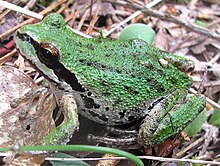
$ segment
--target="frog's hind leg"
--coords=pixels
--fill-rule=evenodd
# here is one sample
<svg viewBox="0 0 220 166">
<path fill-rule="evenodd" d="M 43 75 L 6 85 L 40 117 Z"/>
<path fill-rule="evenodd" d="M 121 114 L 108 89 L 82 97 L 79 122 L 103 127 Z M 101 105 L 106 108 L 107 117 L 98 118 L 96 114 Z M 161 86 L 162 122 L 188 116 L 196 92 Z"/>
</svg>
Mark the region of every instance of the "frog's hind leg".
<svg viewBox="0 0 220 166">
<path fill-rule="evenodd" d="M 137 139 L 137 130 L 135 129 L 121 129 L 113 127 L 106 127 L 106 128 L 108 132 L 105 136 L 99 136 L 91 134 L 88 135 L 88 141 L 90 142 L 94 142 L 104 144 L 109 147 L 123 149 L 139 149 L 142 147 L 138 144 Z"/>
<path fill-rule="evenodd" d="M 191 94 L 187 94 L 187 90 L 177 90 L 169 95 L 165 96 L 163 100 L 156 104 L 149 112 L 145 118 L 143 122 L 139 131 L 138 137 L 138 141 L 140 145 L 151 145 L 156 144 L 161 142 L 182 130 L 194 119 L 196 118 L 198 114 L 202 111 L 205 105 L 205 99 L 203 96 L 199 96 Z"/>
</svg>

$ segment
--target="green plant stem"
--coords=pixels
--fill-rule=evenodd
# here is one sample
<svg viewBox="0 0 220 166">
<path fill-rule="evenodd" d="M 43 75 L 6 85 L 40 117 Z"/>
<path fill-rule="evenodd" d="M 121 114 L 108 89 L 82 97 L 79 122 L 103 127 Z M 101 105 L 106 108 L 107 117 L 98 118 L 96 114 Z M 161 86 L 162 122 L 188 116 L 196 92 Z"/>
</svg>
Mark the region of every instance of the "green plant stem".
<svg viewBox="0 0 220 166">
<path fill-rule="evenodd" d="M 130 153 L 121 150 L 105 147 L 96 146 L 80 145 L 55 145 L 51 146 L 23 146 L 18 148 L 18 151 L 22 152 L 39 151 L 73 151 L 90 152 L 105 153 L 110 154 L 114 154 L 118 156 L 125 157 L 132 161 L 138 166 L 144 166 L 143 162 L 138 158 L 134 155 Z M 0 148 L 0 152 L 15 151 L 11 148 Z"/>
</svg>

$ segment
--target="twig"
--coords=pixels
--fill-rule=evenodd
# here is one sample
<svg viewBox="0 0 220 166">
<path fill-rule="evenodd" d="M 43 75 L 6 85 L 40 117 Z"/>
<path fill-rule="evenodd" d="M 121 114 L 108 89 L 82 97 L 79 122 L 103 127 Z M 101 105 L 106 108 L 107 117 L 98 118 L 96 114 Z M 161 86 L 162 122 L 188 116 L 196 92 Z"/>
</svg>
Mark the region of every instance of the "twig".
<svg viewBox="0 0 220 166">
<path fill-rule="evenodd" d="M 220 105 L 212 100 L 210 98 L 206 97 L 206 101 L 215 107 L 219 109 L 220 109 Z M 190 88 L 189 91 L 195 94 L 197 94 L 197 93 L 194 89 Z"/>
<path fill-rule="evenodd" d="M 44 17 L 43 16 L 31 11 L 27 9 L 23 10 L 25 9 L 18 6 L 2 0 L 0 0 L 0 4 L 1 6 L 12 10 L 15 11 L 22 13 L 26 15 L 28 15 L 40 20 Z"/>
<path fill-rule="evenodd" d="M 145 7 L 129 2 L 122 1 L 108 0 L 103 0 L 103 1 L 127 7 L 134 8 L 135 10 L 139 10 L 141 11 L 148 16 L 152 16 L 158 18 L 162 20 L 169 21 L 180 25 L 183 26 L 188 29 L 194 32 L 205 36 L 210 37 L 214 39 L 220 40 L 220 35 L 214 32 L 207 30 L 203 28 L 198 27 L 191 25 L 192 24 L 186 21 L 184 22 L 176 18 L 169 14 L 164 14 L 164 15 L 159 12 L 152 10 L 149 9 Z"/>
<path fill-rule="evenodd" d="M 32 23 L 35 19 L 34 18 L 39 19 L 41 20 L 43 17 L 43 15 L 55 8 L 67 0 L 60 0 L 48 7 L 39 13 L 39 14 L 28 10 L 20 7 L 16 5 L 12 4 L 8 5 L 4 5 L 4 3 L 1 3 L 5 1 L 0 0 L 0 1 L 0 7 L 3 4 L 5 8 L 6 7 L 10 7 L 11 10 L 17 9 L 14 11 L 18 11 L 19 12 L 27 15 L 33 17 L 33 18 L 31 18 L 14 27 L 0 35 L 0 40 L 9 34 L 13 32 L 22 26 L 28 24 L 28 23 Z M 86 38 L 91 38 L 91 36 L 85 34 L 79 31 L 73 29 L 69 27 L 67 28 L 69 28 L 75 33 Z M 8 4 L 8 3 L 9 2 L 5 3 Z"/>
<path fill-rule="evenodd" d="M 61 5 L 61 6 L 57 11 L 57 13 L 62 13 L 65 9 L 69 7 L 69 5 L 73 3 L 75 0 L 68 0 L 67 2 Z"/>
<path fill-rule="evenodd" d="M 217 81 L 211 81 L 207 83 L 204 84 L 204 87 L 211 87 L 209 86 L 213 87 L 216 86 L 220 86 L 220 80 L 215 80 Z"/>
<path fill-rule="evenodd" d="M 5 10 L 5 11 L 1 13 L 0 18 L 1 21 L 4 17 L 5 19 L 5 16 L 12 10 L 9 9 Z"/>
<path fill-rule="evenodd" d="M 128 22 L 142 13 L 141 11 L 137 11 L 131 15 L 124 20 L 118 24 L 113 28 L 105 33 L 103 36 L 106 37 L 114 31 L 123 25 Z M 144 7 L 149 8 L 150 8 L 154 6 L 160 2 L 161 1 L 163 0 L 155 0 L 151 2 Z"/>
<path fill-rule="evenodd" d="M 194 142 L 185 148 L 181 151 L 176 154 L 177 157 L 181 157 L 188 151 L 203 141 L 204 141 L 204 137 L 203 139 L 202 137 L 198 139 Z"/>
<path fill-rule="evenodd" d="M 80 30 L 82 28 L 83 24 L 85 21 L 87 17 L 87 13 L 88 14 L 90 9 L 87 9 L 84 13 L 81 19 L 80 20 L 80 21 L 77 27 L 77 30 Z"/>
<path fill-rule="evenodd" d="M 5 32 L 1 34 L 0 35 L 0 40 L 1 40 L 8 35 L 12 33 L 19 28 L 24 25 L 29 24 L 27 23 L 32 23 L 35 19 L 33 18 L 31 18 L 27 20 L 22 22 L 22 23 L 17 25 Z M 43 15 L 49 12 L 60 5 L 61 4 L 65 2 L 67 0 L 58 0 L 58 1 L 49 6 L 38 14 Z M 22 8 L 22 11 L 27 10 L 27 9 Z M 1 5 L 2 3 L 0 3 L 0 7 Z M 0 0 L 0 1 L 1 2 L 3 1 Z"/>
<path fill-rule="evenodd" d="M 90 16 L 91 17 L 90 20 L 91 20 L 89 26 L 86 31 L 86 34 L 88 34 L 92 33 L 92 31 L 94 28 L 95 23 L 98 21 L 99 17 L 98 15 L 101 8 L 101 3 L 100 1 L 97 2 L 97 6 L 94 14 L 93 17 L 90 12 Z M 92 6 L 91 4 L 91 8 L 90 11 L 91 12 L 93 4 Z M 91 2 L 92 4 L 92 1 Z"/>
<path fill-rule="evenodd" d="M 187 162 L 201 164 L 207 164 L 220 165 L 220 162 L 214 161 L 197 160 L 189 159 L 183 159 L 167 158 L 162 157 L 148 156 L 137 156 L 138 158 L 143 159 L 153 160 L 162 161 L 167 161 L 172 162 L 170 161 L 177 162 Z M 128 158 L 122 157 L 117 157 L 95 158 L 71 158 L 73 159 L 69 158 L 53 158 L 51 157 L 49 158 L 50 157 L 46 158 L 46 160 L 50 160 L 67 161 L 77 161 L 82 160 L 86 161 L 93 160 L 91 161 L 100 160 L 119 160 L 126 159 Z"/>
<path fill-rule="evenodd" d="M 13 49 L 12 51 L 0 58 L 0 66 L 6 62 L 4 61 L 6 61 L 11 57 L 16 54 L 17 50 L 16 52 L 16 49 Z"/>
<path fill-rule="evenodd" d="M 147 156 L 135 156 L 141 159 L 155 160 L 160 161 L 167 161 L 172 162 L 170 161 L 177 162 L 185 162 L 201 164 L 207 164 L 220 165 L 220 162 L 214 161 L 197 160 L 189 159 L 183 159 L 167 158 L 163 157 Z M 128 158 L 122 157 L 117 157 L 95 158 L 58 158 L 48 157 L 44 160 L 59 161 L 82 161 L 82 160 L 86 161 L 90 161 L 105 160 L 124 160 Z M 9 153 L 0 153 L 0 156 L 10 156 L 13 154 Z"/>
</svg>

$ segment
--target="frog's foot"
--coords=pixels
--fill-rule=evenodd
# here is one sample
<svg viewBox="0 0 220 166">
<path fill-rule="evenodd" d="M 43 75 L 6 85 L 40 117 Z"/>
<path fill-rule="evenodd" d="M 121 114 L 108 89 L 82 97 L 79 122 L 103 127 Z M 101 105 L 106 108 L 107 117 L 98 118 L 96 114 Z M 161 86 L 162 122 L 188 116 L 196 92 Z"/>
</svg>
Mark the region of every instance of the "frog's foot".
<svg viewBox="0 0 220 166">
<path fill-rule="evenodd" d="M 176 90 L 171 94 L 165 97 L 150 110 L 148 114 L 145 118 L 143 123 L 139 131 L 138 137 L 138 141 L 140 145 L 150 145 L 157 144 L 161 142 L 174 135 L 185 128 L 188 124 L 194 120 L 200 112 L 204 109 L 205 105 L 205 100 L 204 96 L 199 96 L 191 94 L 187 94 L 187 91 L 183 90 Z"/>
<path fill-rule="evenodd" d="M 73 96 L 69 95 L 64 95 L 60 101 L 60 108 L 64 116 L 64 118 L 63 122 L 47 135 L 48 136 L 43 139 L 43 145 L 66 144 L 68 142 L 72 135 L 76 130 L 77 132 L 79 128 L 78 113 L 77 106 Z"/>
</svg>

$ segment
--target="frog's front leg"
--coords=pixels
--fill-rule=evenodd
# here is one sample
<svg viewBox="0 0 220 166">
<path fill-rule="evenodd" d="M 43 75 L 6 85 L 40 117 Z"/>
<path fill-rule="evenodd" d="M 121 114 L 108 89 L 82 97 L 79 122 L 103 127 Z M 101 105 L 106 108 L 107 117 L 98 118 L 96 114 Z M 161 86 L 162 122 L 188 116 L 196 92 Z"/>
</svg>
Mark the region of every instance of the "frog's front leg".
<svg viewBox="0 0 220 166">
<path fill-rule="evenodd" d="M 29 91 L 24 95 L 11 101 L 10 106 L 11 104 L 11 110 L 7 112 L 6 117 L 12 113 L 10 112 L 16 112 L 13 120 L 14 124 L 11 124 L 15 126 L 19 129 L 20 134 L 24 136 L 22 139 L 23 140 L 21 145 L 51 145 L 56 144 L 67 143 L 70 137 L 74 131 L 78 129 L 79 122 L 78 121 L 78 114 L 75 101 L 73 97 L 68 95 L 62 96 L 58 98 L 50 89 L 42 87 L 36 88 Z M 62 112 L 64 117 L 60 125 L 56 125 L 56 119 L 61 120 L 60 116 L 61 114 L 54 116 L 54 111 Z M 10 133 L 11 140 L 17 140 L 21 139 L 19 133 L 15 132 Z M 60 106 L 58 111 L 58 104 Z"/>
<path fill-rule="evenodd" d="M 169 95 L 162 98 L 160 102 L 153 106 L 153 107 L 149 112 L 145 118 L 143 123 L 139 131 L 138 138 L 138 143 L 141 145 L 150 145 L 157 144 L 174 135 L 185 128 L 189 123 L 195 119 L 200 112 L 204 109 L 205 103 L 205 99 L 203 96 L 199 96 L 191 94 L 187 94 L 187 90 L 177 90 Z"/>
<path fill-rule="evenodd" d="M 74 97 L 70 95 L 63 95 L 59 101 L 60 107 L 61 110 L 64 115 L 64 119 L 62 123 L 49 133 L 42 141 L 43 145 L 51 145 L 58 144 L 67 143 L 71 137 L 73 133 L 79 129 L 78 112 L 76 103 Z"/>
</svg>

